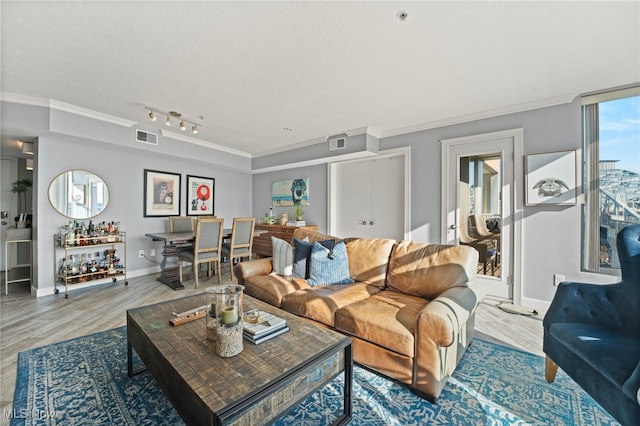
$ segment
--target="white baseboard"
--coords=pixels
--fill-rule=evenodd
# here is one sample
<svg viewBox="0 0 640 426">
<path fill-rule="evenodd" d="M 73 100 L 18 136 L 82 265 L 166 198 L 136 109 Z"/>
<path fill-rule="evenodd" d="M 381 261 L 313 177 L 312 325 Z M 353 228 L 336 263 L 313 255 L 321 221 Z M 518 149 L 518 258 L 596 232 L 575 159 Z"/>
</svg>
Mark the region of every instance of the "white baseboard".
<svg viewBox="0 0 640 426">
<path fill-rule="evenodd" d="M 540 310 L 545 311 L 549 309 L 550 303 L 549 301 L 542 300 L 530 298 L 522 297 L 521 300 L 521 306 L 531 307 L 537 310 Z"/>
</svg>

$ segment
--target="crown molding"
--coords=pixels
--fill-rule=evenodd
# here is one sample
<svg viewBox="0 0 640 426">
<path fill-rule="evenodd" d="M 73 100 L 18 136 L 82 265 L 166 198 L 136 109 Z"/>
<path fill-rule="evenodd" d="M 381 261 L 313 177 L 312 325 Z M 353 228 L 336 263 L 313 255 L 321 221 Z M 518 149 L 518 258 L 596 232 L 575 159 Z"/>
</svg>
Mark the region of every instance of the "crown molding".
<svg viewBox="0 0 640 426">
<path fill-rule="evenodd" d="M 315 138 L 304 141 L 291 144 L 286 146 L 253 153 L 252 158 L 256 158 L 288 151 L 314 145 L 320 143 L 327 142 L 331 135 L 324 136 Z M 369 126 L 366 126 L 342 132 L 338 132 L 341 134 L 347 134 L 349 137 L 367 133 L 375 137 L 379 138 L 379 131 Z"/>
<path fill-rule="evenodd" d="M 164 129 L 160 129 L 160 133 L 165 137 L 189 143 L 211 149 L 213 149 L 242 157 L 251 158 L 251 154 L 246 152 L 219 145 L 211 142 L 207 142 L 202 140 L 187 136 L 181 133 L 174 132 Z"/>
<path fill-rule="evenodd" d="M 43 107 L 49 107 L 49 99 L 47 99 L 8 92 L 0 92 L 0 100 L 4 102 L 23 104 L 27 105 Z"/>
<path fill-rule="evenodd" d="M 25 95 L 6 92 L 0 92 L 0 100 L 7 102 L 42 107 L 47 107 L 51 109 L 69 113 L 76 115 L 101 121 L 129 128 L 137 124 L 137 122 L 125 119 L 111 115 L 80 107 L 52 99 L 41 98 Z"/>
<path fill-rule="evenodd" d="M 103 113 L 58 101 L 51 99 L 49 103 L 50 108 L 56 110 L 65 112 L 113 124 L 129 128 L 139 123 L 137 122 Z"/>
<path fill-rule="evenodd" d="M 573 93 L 545 99 L 533 101 L 502 108 L 498 108 L 461 116 L 420 124 L 392 130 L 382 131 L 380 137 L 390 137 L 453 125 L 484 119 L 515 113 L 553 106 L 570 103 L 580 94 Z"/>
</svg>

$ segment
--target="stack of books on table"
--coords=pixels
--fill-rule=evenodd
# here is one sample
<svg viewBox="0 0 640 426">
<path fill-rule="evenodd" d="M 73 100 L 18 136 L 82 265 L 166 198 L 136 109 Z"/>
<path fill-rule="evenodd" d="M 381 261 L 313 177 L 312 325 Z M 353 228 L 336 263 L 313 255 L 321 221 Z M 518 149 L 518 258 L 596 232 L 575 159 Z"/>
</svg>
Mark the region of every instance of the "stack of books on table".
<svg viewBox="0 0 640 426">
<path fill-rule="evenodd" d="M 255 344 L 258 344 L 289 331 L 289 327 L 284 319 L 263 311 L 258 311 L 253 312 L 251 311 L 245 313 L 243 333 L 245 339 Z M 257 318 L 257 322 L 250 322 L 247 318 Z"/>
</svg>

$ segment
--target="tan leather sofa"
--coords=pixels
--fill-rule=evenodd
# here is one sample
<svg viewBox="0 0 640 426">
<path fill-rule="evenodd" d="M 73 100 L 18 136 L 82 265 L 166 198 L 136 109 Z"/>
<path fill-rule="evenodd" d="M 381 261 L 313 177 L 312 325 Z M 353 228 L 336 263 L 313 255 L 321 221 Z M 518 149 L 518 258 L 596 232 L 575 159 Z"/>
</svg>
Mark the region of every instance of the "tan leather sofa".
<svg viewBox="0 0 640 426">
<path fill-rule="evenodd" d="M 272 273 L 271 257 L 238 263 L 234 268 L 239 283 L 245 286 L 245 293 L 292 313 L 351 336 L 354 342 L 354 361 L 408 385 L 414 393 L 433 401 L 439 396 L 446 382 L 456 367 L 473 336 L 477 296 L 469 285 L 475 280 L 478 252 L 469 246 L 450 246 L 383 239 L 351 238 L 346 241 L 350 277 L 356 282 L 347 285 L 309 286 L 305 279 L 284 277 Z M 292 236 L 299 239 L 308 237 L 311 242 L 338 238 L 298 228 Z"/>
</svg>

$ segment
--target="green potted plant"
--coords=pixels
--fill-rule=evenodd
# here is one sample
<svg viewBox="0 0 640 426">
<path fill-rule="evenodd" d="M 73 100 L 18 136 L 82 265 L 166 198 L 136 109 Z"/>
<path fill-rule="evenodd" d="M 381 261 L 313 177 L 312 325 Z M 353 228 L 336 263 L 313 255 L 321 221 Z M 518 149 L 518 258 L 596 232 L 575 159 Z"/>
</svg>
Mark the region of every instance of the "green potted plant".
<svg viewBox="0 0 640 426">
<path fill-rule="evenodd" d="M 12 183 L 12 193 L 18 194 L 18 214 L 25 213 L 26 217 L 26 208 L 27 204 L 26 199 L 26 193 L 28 188 L 32 187 L 32 180 L 28 178 L 24 178 L 16 181 Z M 19 221 L 19 215 L 15 219 L 16 223 L 20 222 Z M 21 222 L 25 223 L 26 218 Z"/>
<path fill-rule="evenodd" d="M 301 221 L 303 217 L 304 213 L 303 209 L 298 205 L 296 205 L 295 208 L 296 215 L 296 219 L 297 221 Z"/>
</svg>

